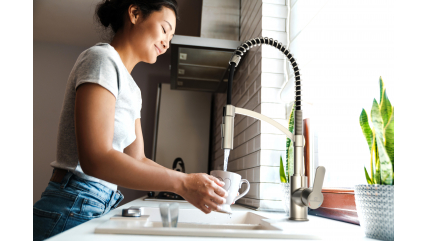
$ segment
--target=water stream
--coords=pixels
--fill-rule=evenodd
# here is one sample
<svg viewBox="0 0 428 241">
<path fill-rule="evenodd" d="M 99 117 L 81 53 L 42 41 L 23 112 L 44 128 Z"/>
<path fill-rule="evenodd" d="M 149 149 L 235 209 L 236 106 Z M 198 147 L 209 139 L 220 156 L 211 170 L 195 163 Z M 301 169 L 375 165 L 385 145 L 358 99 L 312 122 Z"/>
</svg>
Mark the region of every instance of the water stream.
<svg viewBox="0 0 428 241">
<path fill-rule="evenodd" d="M 227 171 L 228 160 L 230 153 L 230 149 L 224 149 L 224 171 Z"/>
</svg>

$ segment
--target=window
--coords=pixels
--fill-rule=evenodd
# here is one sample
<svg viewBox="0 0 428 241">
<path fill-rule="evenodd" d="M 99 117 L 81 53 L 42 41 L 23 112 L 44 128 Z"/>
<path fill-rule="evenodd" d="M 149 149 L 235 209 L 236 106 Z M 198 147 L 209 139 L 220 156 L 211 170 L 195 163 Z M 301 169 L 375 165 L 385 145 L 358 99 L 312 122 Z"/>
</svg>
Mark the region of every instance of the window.
<svg viewBox="0 0 428 241">
<path fill-rule="evenodd" d="M 324 181 L 324 191 L 325 201 L 319 210 L 314 210 L 320 215 L 331 213 L 332 209 L 342 210 L 345 217 L 350 215 L 347 211 L 355 210 L 353 194 L 354 185 L 367 183 L 364 174 L 364 165 L 369 171 L 370 165 L 370 156 L 369 149 L 359 124 L 359 117 L 363 108 L 370 113 L 374 97 L 379 102 L 379 76 L 383 78 L 387 94 L 394 106 L 394 80 L 392 65 L 393 45 L 392 40 L 397 32 L 392 29 L 392 7 L 390 1 L 292 0 L 290 6 L 290 41 L 289 48 L 301 70 L 302 84 L 303 114 L 310 118 L 309 128 L 312 136 L 311 165 L 309 172 L 311 186 L 317 164 L 326 167 L 326 175 Z M 294 95 L 294 83 L 293 72 L 287 60 L 286 62 L 290 80 L 282 95 L 284 99 Z M 343 221 L 358 223 L 353 217 Z"/>
</svg>

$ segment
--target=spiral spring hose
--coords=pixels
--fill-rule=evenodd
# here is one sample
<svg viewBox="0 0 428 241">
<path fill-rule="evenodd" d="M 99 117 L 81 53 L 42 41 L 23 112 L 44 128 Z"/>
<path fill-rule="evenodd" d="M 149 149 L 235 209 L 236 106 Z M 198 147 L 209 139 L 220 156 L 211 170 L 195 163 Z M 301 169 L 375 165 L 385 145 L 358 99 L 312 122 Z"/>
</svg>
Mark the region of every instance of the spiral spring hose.
<svg viewBox="0 0 428 241">
<path fill-rule="evenodd" d="M 241 58 L 246 51 L 255 46 L 259 46 L 262 44 L 270 45 L 276 48 L 285 54 L 285 55 L 289 60 L 293 68 L 295 77 L 295 108 L 298 119 L 296 126 L 297 130 L 294 130 L 300 133 L 302 128 L 300 123 L 302 118 L 301 113 L 301 92 L 300 75 L 298 66 L 295 60 L 292 55 L 280 41 L 278 44 L 278 41 L 271 38 L 263 37 L 258 37 L 246 41 L 240 46 L 235 50 L 229 62 L 230 66 L 228 85 L 227 96 L 227 105 L 231 105 L 232 85 L 234 71 L 238 64 Z"/>
</svg>

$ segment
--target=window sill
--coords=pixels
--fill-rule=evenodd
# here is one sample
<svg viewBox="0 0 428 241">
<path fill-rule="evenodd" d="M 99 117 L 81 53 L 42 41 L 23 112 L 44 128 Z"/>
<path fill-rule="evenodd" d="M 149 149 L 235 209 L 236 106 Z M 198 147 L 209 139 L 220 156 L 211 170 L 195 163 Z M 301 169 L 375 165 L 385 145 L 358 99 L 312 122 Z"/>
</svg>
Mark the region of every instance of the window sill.
<svg viewBox="0 0 428 241">
<path fill-rule="evenodd" d="M 358 215 L 357 214 L 354 193 L 353 189 L 323 189 L 324 200 L 322 205 L 317 209 L 313 210 L 309 208 L 309 215 L 317 216 L 340 221 L 354 224 L 359 225 Z"/>
</svg>

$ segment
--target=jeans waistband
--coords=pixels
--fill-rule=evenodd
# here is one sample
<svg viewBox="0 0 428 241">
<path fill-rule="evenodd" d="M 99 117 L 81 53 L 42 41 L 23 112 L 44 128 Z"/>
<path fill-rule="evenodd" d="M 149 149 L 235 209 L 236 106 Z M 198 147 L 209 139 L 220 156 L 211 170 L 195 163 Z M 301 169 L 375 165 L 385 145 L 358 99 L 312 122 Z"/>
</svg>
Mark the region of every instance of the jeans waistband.
<svg viewBox="0 0 428 241">
<path fill-rule="evenodd" d="M 69 170 L 62 179 L 59 186 L 63 189 L 68 186 L 72 186 L 76 188 L 96 195 L 100 198 L 104 200 L 109 207 L 114 208 L 122 201 L 124 197 L 119 190 L 114 191 L 107 187 L 97 182 L 87 180 L 80 178 L 71 172 Z"/>
</svg>

